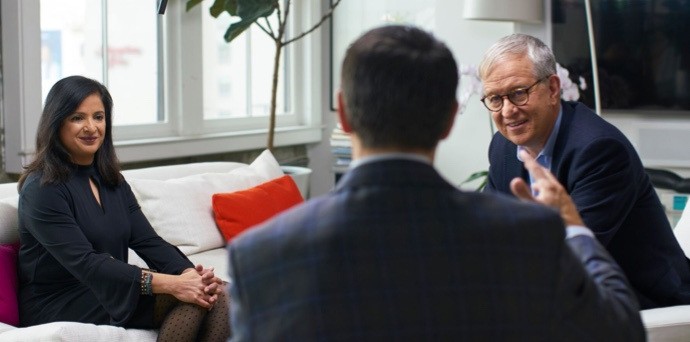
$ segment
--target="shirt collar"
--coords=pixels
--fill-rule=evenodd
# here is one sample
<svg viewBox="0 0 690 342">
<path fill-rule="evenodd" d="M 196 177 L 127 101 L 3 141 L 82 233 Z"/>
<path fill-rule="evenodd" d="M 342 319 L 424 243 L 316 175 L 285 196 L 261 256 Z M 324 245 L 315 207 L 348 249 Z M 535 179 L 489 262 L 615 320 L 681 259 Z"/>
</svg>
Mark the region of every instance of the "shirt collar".
<svg viewBox="0 0 690 342">
<path fill-rule="evenodd" d="M 416 161 L 428 164 L 432 164 L 431 160 L 421 155 L 412 153 L 384 153 L 380 154 L 376 154 L 365 157 L 355 160 L 351 163 L 349 168 L 353 169 L 362 165 L 380 161 L 395 160 L 401 160 L 399 159 Z"/>
</svg>

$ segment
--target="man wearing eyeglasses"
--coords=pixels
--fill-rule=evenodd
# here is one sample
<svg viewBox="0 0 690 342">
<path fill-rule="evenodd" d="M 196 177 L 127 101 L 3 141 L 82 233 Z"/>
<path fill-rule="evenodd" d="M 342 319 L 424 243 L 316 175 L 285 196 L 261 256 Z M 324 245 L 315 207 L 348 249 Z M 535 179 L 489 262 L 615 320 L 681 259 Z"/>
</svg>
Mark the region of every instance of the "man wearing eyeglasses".
<svg viewBox="0 0 690 342">
<path fill-rule="evenodd" d="M 489 111 L 499 132 L 493 136 L 489 149 L 490 170 L 486 191 L 496 191 L 511 194 L 522 181 L 530 183 L 534 180 L 524 167 L 519 152 L 525 151 L 553 173 L 571 196 L 584 221 L 623 269 L 635 291 L 643 309 L 690 303 L 690 266 L 674 235 L 660 202 L 633 146 L 619 130 L 581 103 L 561 101 L 560 78 L 556 75 L 555 58 L 550 49 L 541 41 L 528 35 L 514 34 L 498 41 L 486 52 L 479 69 L 484 89 L 483 103 Z"/>
</svg>

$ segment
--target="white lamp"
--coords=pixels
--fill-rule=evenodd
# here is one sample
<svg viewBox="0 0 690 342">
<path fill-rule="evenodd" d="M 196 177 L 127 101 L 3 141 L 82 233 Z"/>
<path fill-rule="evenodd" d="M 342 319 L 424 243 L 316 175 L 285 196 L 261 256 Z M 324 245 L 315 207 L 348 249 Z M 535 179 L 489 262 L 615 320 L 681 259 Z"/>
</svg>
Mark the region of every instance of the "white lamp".
<svg viewBox="0 0 690 342">
<path fill-rule="evenodd" d="M 543 0 L 466 0 L 464 4 L 464 11 L 463 15 L 464 19 L 481 20 L 506 21 L 529 23 L 542 23 L 544 15 L 544 5 Z"/>
</svg>

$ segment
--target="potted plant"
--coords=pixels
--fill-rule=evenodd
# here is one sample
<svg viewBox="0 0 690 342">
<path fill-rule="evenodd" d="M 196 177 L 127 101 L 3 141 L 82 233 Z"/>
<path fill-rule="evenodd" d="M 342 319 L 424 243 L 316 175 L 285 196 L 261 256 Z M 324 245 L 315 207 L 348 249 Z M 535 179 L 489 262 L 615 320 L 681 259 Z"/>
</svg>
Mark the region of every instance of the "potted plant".
<svg viewBox="0 0 690 342">
<path fill-rule="evenodd" d="M 258 25 L 275 43 L 275 53 L 273 63 L 271 98 L 269 114 L 269 125 L 267 137 L 267 148 L 272 151 L 274 146 L 279 69 L 283 48 L 292 43 L 299 40 L 317 29 L 330 17 L 341 0 L 334 1 L 318 22 L 314 24 L 311 28 L 292 37 L 286 37 L 287 22 L 290 16 L 291 0 L 214 0 L 209 13 L 215 18 L 226 12 L 233 17 L 241 19 L 231 24 L 226 31 L 224 38 L 228 44 L 253 24 Z M 294 179 L 303 194 L 308 192 L 309 177 L 311 173 L 311 169 L 303 167 L 289 166 L 282 166 L 283 171 Z M 187 0 L 186 5 L 187 11 L 196 6 L 204 0 Z M 275 20 L 278 24 L 276 28 L 272 27 L 269 21 L 270 16 L 275 16 Z"/>
<path fill-rule="evenodd" d="M 292 43 L 299 40 L 317 29 L 330 17 L 341 0 L 336 0 L 323 15 L 320 20 L 309 29 L 293 37 L 286 37 L 286 29 L 290 12 L 291 0 L 215 0 L 210 9 L 210 13 L 215 19 L 225 11 L 232 17 L 239 17 L 240 21 L 230 24 L 223 38 L 229 43 L 253 24 L 257 25 L 275 42 L 275 52 L 273 66 L 271 97 L 269 116 L 269 125 L 267 141 L 267 148 L 272 150 L 274 146 L 277 94 L 280 60 L 283 48 Z M 186 7 L 187 11 L 199 4 L 202 0 L 187 0 Z M 279 27 L 274 29 L 267 18 L 274 15 Z"/>
</svg>

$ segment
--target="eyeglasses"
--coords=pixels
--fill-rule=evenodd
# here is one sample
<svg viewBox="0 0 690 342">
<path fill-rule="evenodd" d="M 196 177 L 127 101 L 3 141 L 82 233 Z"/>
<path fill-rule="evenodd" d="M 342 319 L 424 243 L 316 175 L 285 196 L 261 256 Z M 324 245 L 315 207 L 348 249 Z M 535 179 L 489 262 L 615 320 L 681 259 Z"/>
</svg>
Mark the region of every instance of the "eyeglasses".
<svg viewBox="0 0 690 342">
<path fill-rule="evenodd" d="M 549 77 L 549 76 L 537 80 L 534 84 L 526 88 L 518 88 L 506 94 L 500 95 L 492 95 L 486 96 L 480 99 L 480 100 L 489 111 L 497 112 L 501 110 L 503 106 L 505 96 L 514 106 L 520 106 L 524 105 L 528 102 L 530 90 L 535 86 Z"/>
</svg>

